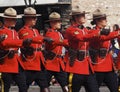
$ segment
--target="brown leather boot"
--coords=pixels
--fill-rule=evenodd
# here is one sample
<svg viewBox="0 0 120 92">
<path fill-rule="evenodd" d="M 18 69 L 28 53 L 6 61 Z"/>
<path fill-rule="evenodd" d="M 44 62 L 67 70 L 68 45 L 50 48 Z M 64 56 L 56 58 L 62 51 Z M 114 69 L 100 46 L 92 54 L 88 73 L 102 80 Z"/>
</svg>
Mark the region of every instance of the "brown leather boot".
<svg viewBox="0 0 120 92">
<path fill-rule="evenodd" d="M 68 92 L 69 90 L 68 91 L 68 86 L 63 86 L 65 87 L 62 87 L 63 92 Z"/>
<path fill-rule="evenodd" d="M 50 92 L 50 89 L 48 88 L 44 88 L 39 90 L 41 91 L 39 92 Z"/>
</svg>

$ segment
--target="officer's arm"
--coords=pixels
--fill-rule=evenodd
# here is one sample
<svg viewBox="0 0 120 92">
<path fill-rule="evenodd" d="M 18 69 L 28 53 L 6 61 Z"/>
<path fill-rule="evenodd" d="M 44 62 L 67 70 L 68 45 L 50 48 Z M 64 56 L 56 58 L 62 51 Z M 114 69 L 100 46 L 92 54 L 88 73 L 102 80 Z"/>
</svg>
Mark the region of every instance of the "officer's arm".
<svg viewBox="0 0 120 92">
<path fill-rule="evenodd" d="M 68 41 L 67 39 L 62 39 L 64 40 L 59 40 L 52 43 L 55 44 L 58 46 L 69 46 Z"/>
<path fill-rule="evenodd" d="M 83 35 L 83 34 L 76 30 L 77 31 L 72 31 L 76 29 L 74 29 L 72 30 L 71 28 L 70 30 L 66 30 L 67 37 L 72 40 L 73 40 L 77 41 L 75 40 L 82 41 L 89 41 L 93 39 L 94 39 L 94 38 L 99 36 L 99 32 L 97 31 L 92 32 L 88 34 Z"/>
<path fill-rule="evenodd" d="M 95 32 L 92 32 L 88 34 L 82 35 L 80 38 L 80 35 L 78 35 L 76 36 L 79 41 L 90 41 L 96 38 L 97 37 L 99 37 L 99 32 L 97 31 L 93 31 Z"/>
<path fill-rule="evenodd" d="M 21 30 L 18 32 L 20 40 L 21 39 L 28 39 L 26 38 L 32 39 L 32 43 L 37 44 L 41 44 L 43 41 L 43 37 L 39 35 L 40 36 L 35 37 L 32 37 L 29 33 L 28 31 L 27 33 L 27 31 L 23 29 L 24 30 Z"/>
<path fill-rule="evenodd" d="M 45 38 L 48 38 L 53 40 L 49 42 L 45 41 L 45 45 L 47 49 L 52 50 L 57 47 L 57 44 L 55 44 L 56 42 L 57 41 L 55 36 L 53 32 L 48 32 L 45 34 Z"/>
<path fill-rule="evenodd" d="M 51 42 L 51 45 L 60 46 L 68 46 L 68 40 L 66 39 L 56 39 L 56 37 L 51 33 L 53 32 L 47 32 L 45 36 L 53 40 L 53 42 Z"/>
<path fill-rule="evenodd" d="M 43 42 L 43 37 L 41 36 L 37 37 L 32 38 L 32 43 L 37 44 L 42 44 Z"/>
<path fill-rule="evenodd" d="M 116 38 L 120 36 L 120 32 L 118 31 L 112 31 L 114 32 L 110 32 L 107 36 L 103 35 L 101 35 L 99 39 L 101 40 L 99 41 L 105 41 L 110 40 Z"/>
<path fill-rule="evenodd" d="M 5 39 L 5 40 L 1 42 L 1 46 L 3 47 L 12 48 L 17 48 L 22 46 L 23 41 L 18 39 L 13 39 L 15 40 L 11 39 Z"/>
</svg>

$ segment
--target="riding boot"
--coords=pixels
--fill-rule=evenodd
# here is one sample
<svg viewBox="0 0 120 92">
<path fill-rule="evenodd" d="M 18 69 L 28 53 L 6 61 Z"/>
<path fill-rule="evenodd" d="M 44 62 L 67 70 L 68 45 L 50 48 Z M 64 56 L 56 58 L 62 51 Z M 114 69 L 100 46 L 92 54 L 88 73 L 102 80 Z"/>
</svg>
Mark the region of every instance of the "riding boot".
<svg viewBox="0 0 120 92">
<path fill-rule="evenodd" d="M 44 88 L 39 91 L 41 92 L 50 92 L 50 89 L 48 88 Z"/>
<path fill-rule="evenodd" d="M 63 86 L 65 87 L 62 87 L 63 92 L 68 92 L 68 86 Z"/>
</svg>

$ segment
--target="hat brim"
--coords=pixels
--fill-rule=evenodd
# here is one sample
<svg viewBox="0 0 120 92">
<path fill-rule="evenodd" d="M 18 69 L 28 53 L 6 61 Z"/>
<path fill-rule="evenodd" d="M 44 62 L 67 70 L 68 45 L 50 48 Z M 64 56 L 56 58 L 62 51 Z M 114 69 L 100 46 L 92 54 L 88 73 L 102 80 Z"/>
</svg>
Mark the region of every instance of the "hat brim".
<svg viewBox="0 0 120 92">
<path fill-rule="evenodd" d="M 22 18 L 22 16 L 21 15 L 17 15 L 16 17 L 11 16 L 7 16 L 3 14 L 5 13 L 0 13 L 0 17 L 7 18 L 14 18 L 12 19 Z"/>
<path fill-rule="evenodd" d="M 85 14 L 89 14 L 91 12 L 74 12 L 68 15 L 72 16 L 79 15 Z"/>
<path fill-rule="evenodd" d="M 31 15 L 29 15 L 21 14 L 22 17 L 34 17 L 43 16 L 41 14 Z"/>
<path fill-rule="evenodd" d="M 105 16 L 99 16 L 94 18 L 90 18 L 89 20 L 93 20 L 101 18 L 105 18 L 111 15 L 107 15 Z"/>
<path fill-rule="evenodd" d="M 50 19 L 45 21 L 46 22 L 57 21 L 61 21 L 62 19 L 63 18 L 56 19 L 58 18 L 54 19 Z"/>
</svg>

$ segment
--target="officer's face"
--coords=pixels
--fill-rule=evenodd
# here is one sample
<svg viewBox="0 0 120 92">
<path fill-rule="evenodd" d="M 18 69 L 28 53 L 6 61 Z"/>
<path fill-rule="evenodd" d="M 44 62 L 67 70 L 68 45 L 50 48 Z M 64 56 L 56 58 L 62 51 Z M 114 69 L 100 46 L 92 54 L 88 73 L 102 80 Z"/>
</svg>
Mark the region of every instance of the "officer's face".
<svg viewBox="0 0 120 92">
<path fill-rule="evenodd" d="M 32 17 L 31 20 L 33 27 L 36 23 L 37 19 L 36 17 Z"/>
<path fill-rule="evenodd" d="M 16 20 L 18 19 L 10 18 L 4 18 L 4 24 L 7 26 L 11 27 L 15 27 L 16 23 Z"/>
<path fill-rule="evenodd" d="M 37 19 L 37 17 L 27 17 L 29 18 L 25 18 L 26 25 L 27 24 L 30 26 L 35 26 Z"/>
<path fill-rule="evenodd" d="M 61 28 L 61 21 L 59 20 L 57 21 L 51 21 L 50 24 L 52 28 L 57 29 L 57 30 Z"/>
<path fill-rule="evenodd" d="M 107 19 L 105 18 L 101 18 L 101 20 L 100 18 L 98 22 L 97 22 L 101 27 L 105 27 L 107 24 Z"/>
<path fill-rule="evenodd" d="M 85 15 L 86 14 L 80 14 L 82 15 L 77 15 L 75 18 L 76 22 L 79 24 L 84 24 L 86 22 Z"/>
</svg>

